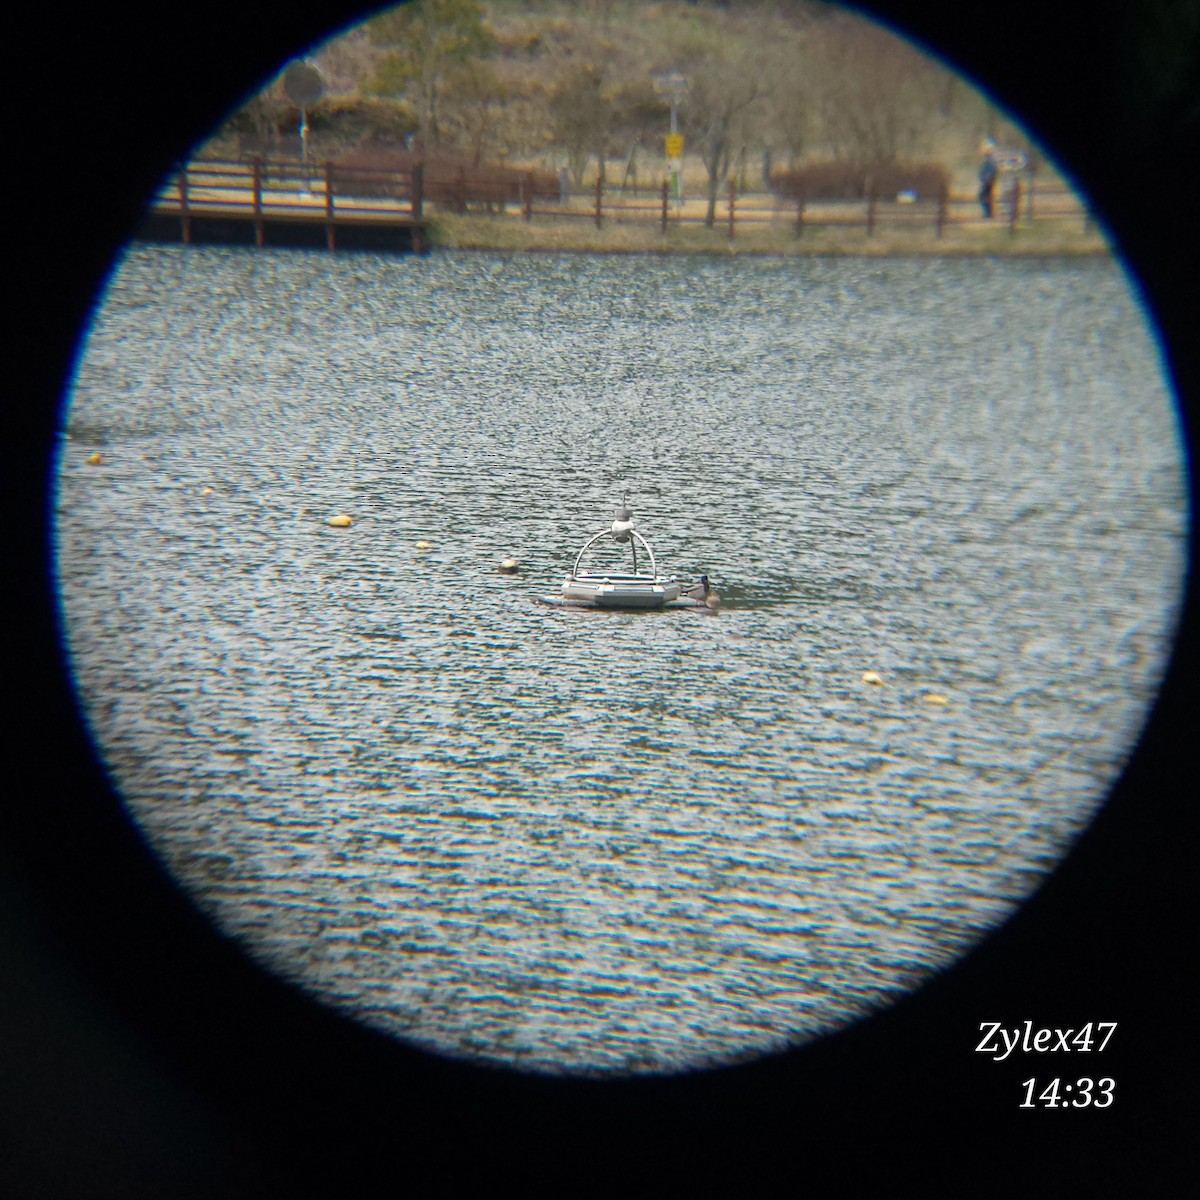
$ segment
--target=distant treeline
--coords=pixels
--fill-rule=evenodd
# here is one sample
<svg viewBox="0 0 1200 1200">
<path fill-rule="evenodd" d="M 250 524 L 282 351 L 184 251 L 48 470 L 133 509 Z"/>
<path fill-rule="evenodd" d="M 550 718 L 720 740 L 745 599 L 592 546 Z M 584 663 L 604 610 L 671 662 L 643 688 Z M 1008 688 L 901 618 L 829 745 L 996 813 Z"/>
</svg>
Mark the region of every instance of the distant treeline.
<svg viewBox="0 0 1200 1200">
<path fill-rule="evenodd" d="M 685 3 L 594 0 L 583 6 L 563 0 L 415 0 L 333 40 L 313 56 L 326 81 L 326 94 L 306 110 L 308 150 L 326 158 L 409 150 L 470 164 L 536 167 L 556 176 L 565 169 L 576 188 L 624 163 L 625 173 L 636 172 L 638 157 L 666 170 L 664 134 L 675 124 L 689 162 L 701 166 L 712 202 L 731 176 L 745 179 L 747 161 L 765 164 L 760 177 L 789 194 L 802 184 L 809 196 L 854 196 L 871 187 L 926 195 L 943 185 L 936 164 L 969 157 L 983 133 L 1019 141 L 1018 131 L 1003 128 L 987 101 L 951 70 L 888 31 L 838 6 L 809 0 L 713 0 Z M 225 152 L 276 154 L 299 151 L 299 112 L 279 80 L 233 115 L 221 131 Z"/>
</svg>

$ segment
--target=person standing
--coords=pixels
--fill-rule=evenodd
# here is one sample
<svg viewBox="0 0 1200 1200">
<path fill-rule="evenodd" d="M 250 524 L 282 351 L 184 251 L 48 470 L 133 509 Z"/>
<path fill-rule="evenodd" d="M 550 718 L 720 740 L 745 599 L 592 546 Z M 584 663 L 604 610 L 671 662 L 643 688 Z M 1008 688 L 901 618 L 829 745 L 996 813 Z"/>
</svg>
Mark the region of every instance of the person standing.
<svg viewBox="0 0 1200 1200">
<path fill-rule="evenodd" d="M 980 145 L 984 156 L 979 173 L 979 189 L 978 198 L 984 218 L 993 218 L 994 204 L 994 196 L 998 171 L 995 153 L 995 146 L 989 138 Z"/>
</svg>

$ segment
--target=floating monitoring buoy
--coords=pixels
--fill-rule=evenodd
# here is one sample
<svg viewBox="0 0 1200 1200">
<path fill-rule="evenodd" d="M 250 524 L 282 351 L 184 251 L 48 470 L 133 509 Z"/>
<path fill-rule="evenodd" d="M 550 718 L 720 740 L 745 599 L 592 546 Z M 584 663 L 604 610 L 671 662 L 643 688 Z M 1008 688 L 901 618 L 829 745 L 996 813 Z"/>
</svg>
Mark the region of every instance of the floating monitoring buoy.
<svg viewBox="0 0 1200 1200">
<path fill-rule="evenodd" d="M 415 548 L 418 550 L 426 550 L 432 547 L 429 542 L 423 540 L 417 542 Z"/>
<path fill-rule="evenodd" d="M 100 465 L 102 461 L 101 453 L 97 452 L 89 456 L 85 461 L 87 465 Z"/>
<path fill-rule="evenodd" d="M 350 516 L 346 514 L 339 514 L 330 519 L 328 523 L 331 527 L 344 528 L 351 526 L 352 520 Z"/>
<path fill-rule="evenodd" d="M 931 692 L 924 694 L 923 699 L 926 703 L 937 706 L 945 706 L 949 704 L 949 700 L 946 696 L 939 693 Z"/>
<path fill-rule="evenodd" d="M 502 573 L 511 575 L 518 573 L 518 564 L 516 560 L 511 558 L 507 558 L 501 562 L 498 569 Z"/>
<path fill-rule="evenodd" d="M 206 497 L 210 495 L 214 494 L 214 489 L 210 486 L 205 486 L 200 493 L 200 497 Z"/>
<path fill-rule="evenodd" d="M 624 498 L 609 527 L 592 536 L 578 553 L 573 568 L 562 586 L 561 601 L 601 608 L 642 609 L 660 609 L 680 599 L 681 586 L 674 578 L 659 575 L 653 551 L 644 537 L 636 528 L 632 511 Z M 582 565 L 592 547 L 603 546 L 608 540 L 629 547 L 632 558 L 632 572 L 609 568 L 594 570 L 585 569 Z M 649 571 L 638 571 L 638 550 L 640 546 L 648 560 Z"/>
<path fill-rule="evenodd" d="M 541 603 L 565 607 L 636 610 L 693 609 L 704 602 L 681 595 L 682 586 L 675 577 L 659 574 L 654 552 L 636 525 L 634 517 L 625 497 L 610 523 L 587 540 L 576 556 L 573 565 L 557 595 L 537 597 Z M 628 548 L 631 570 L 611 563 L 604 565 L 604 559 L 614 543 L 623 548 L 615 555 L 619 559 L 624 557 L 624 548 Z M 585 560 L 597 563 L 592 567 L 584 567 Z"/>
<path fill-rule="evenodd" d="M 865 671 L 861 678 L 863 683 L 874 686 L 878 686 L 882 685 L 883 681 L 879 674 L 873 671 Z"/>
</svg>

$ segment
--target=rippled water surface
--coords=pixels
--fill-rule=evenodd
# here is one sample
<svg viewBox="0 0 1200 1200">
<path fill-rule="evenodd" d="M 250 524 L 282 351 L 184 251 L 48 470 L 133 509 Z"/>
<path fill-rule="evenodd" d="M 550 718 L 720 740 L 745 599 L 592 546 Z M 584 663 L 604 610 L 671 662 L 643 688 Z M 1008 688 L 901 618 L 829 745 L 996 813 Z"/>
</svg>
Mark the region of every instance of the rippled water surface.
<svg viewBox="0 0 1200 1200">
<path fill-rule="evenodd" d="M 1122 273 L 1109 261 L 778 260 L 457 255 L 410 259 L 273 251 L 134 247 L 116 272 L 84 346 L 65 426 L 55 522 L 69 655 L 97 744 L 148 842 L 205 913 L 261 963 L 378 1028 L 441 1051 L 550 1071 L 642 1072 L 732 1060 L 803 1041 L 877 1008 L 951 963 L 1029 895 L 1090 819 L 1135 741 L 1169 652 L 1184 567 L 1186 524 L 1181 442 L 1156 347 Z M 719 615 L 584 612 L 544 607 L 585 538 L 607 524 L 625 492 L 664 569 L 689 582 L 706 570 L 725 599 Z"/>
</svg>

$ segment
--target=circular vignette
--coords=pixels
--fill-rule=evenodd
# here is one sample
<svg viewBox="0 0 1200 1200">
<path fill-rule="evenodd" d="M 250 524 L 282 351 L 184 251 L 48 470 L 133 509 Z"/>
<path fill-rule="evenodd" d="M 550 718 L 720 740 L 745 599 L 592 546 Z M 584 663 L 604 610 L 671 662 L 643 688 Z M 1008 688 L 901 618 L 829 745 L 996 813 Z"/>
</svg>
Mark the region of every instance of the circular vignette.
<svg viewBox="0 0 1200 1200">
<path fill-rule="evenodd" d="M 888 1142 L 906 1135 L 926 1146 L 930 1120 L 959 1133 L 962 1153 L 980 1146 L 956 1119 L 963 1094 L 987 1104 L 1002 1129 L 1007 1109 L 993 1104 L 993 1083 L 943 1030 L 966 1029 L 1001 1008 L 1023 1015 L 1034 1000 L 1051 1009 L 1115 1005 L 1160 1066 L 1162 1044 L 1147 1026 L 1183 1015 L 1174 964 L 1154 936 L 1172 912 L 1195 913 L 1181 853 L 1188 818 L 1172 773 L 1186 758 L 1184 672 L 1194 661 L 1194 594 L 1189 593 L 1180 642 L 1150 725 L 1111 802 L 1063 868 L 1016 920 L 935 988 L 830 1044 L 688 1085 L 554 1086 L 446 1064 L 384 1046 L 240 964 L 198 920 L 139 848 L 79 726 L 69 680 L 61 667 L 44 541 L 30 522 L 18 529 L 17 610 L 27 631 L 15 741 L 28 788 L 4 807 L 15 834 L 3 874 L 27 937 L 18 947 L 56 1017 L 83 1046 L 82 1063 L 57 1062 L 127 1099 L 144 1083 L 177 1106 L 154 1134 L 174 1138 L 187 1156 L 220 1145 L 217 1170 L 296 1171 L 305 1137 L 359 1149 L 358 1167 L 388 1158 L 397 1126 L 405 1153 L 426 1158 L 456 1125 L 499 1146 L 496 1161 L 512 1164 L 553 1135 L 563 1147 L 641 1144 L 633 1133 L 723 1129 L 721 1144 L 750 1144 L 764 1152 L 800 1120 L 829 1138 L 827 1151 L 850 1144 L 850 1114 L 861 1111 L 862 1082 L 909 1097 L 911 1116 L 889 1114 Z M 1198 149 L 1194 92 L 1155 65 L 1179 43 L 1181 5 L 1138 11 L 1114 4 L 1089 7 L 1090 23 L 1069 11 L 1048 25 L 1037 4 L 1012 5 L 983 39 L 976 21 L 942 6 L 875 5 L 869 10 L 903 27 L 993 90 L 1096 201 L 1143 290 L 1162 335 L 1190 434 L 1194 431 L 1196 307 L 1187 265 L 1195 239 L 1182 205 L 1169 205 L 1176 165 Z M 30 461 L 15 466 L 24 498 L 44 496 L 57 407 L 79 332 L 111 261 L 164 170 L 277 64 L 360 15 L 352 6 L 297 15 L 283 45 L 266 22 L 231 43 L 225 30 L 246 28 L 242 13 L 218 6 L 218 16 L 170 55 L 143 52 L 107 91 L 94 59 L 82 55 L 50 126 L 71 140 L 81 173 L 113 182 L 119 198 L 78 242 L 75 198 L 57 193 L 46 201 L 47 220 L 68 244 L 46 248 L 33 292 L 51 318 L 17 368 L 31 407 L 14 419 Z M 120 16 L 99 42 L 112 53 L 155 45 L 153 14 L 136 8 Z M 109 94 L 133 131 L 120 144 L 79 133 L 96 95 Z M 1156 1135 L 1169 1164 L 1183 1105 L 1166 1105 Z M 1070 1134 L 1025 1160 L 1057 1163 Z M 145 96 L 182 94 L 182 102 L 145 112 Z M 229 1132 L 228 1115 L 278 1139 Z M 295 1060 L 300 1041 L 314 1048 L 306 1063 Z M 196 1115 L 202 1134 L 178 1133 Z M 313 1169 L 335 1170 L 319 1150 Z M 112 1170 L 103 1146 L 95 1161 Z"/>
</svg>

